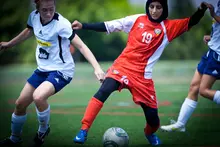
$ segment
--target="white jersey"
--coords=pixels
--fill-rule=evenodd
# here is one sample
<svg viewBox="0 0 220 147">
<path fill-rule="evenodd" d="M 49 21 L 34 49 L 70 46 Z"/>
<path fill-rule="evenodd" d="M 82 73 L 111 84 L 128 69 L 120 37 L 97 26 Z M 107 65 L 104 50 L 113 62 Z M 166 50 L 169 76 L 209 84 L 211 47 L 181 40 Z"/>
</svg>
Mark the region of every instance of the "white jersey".
<svg viewBox="0 0 220 147">
<path fill-rule="evenodd" d="M 27 26 L 28 28 L 32 28 L 36 38 L 37 42 L 36 55 L 36 59 L 38 67 L 39 70 L 44 72 L 55 71 L 59 71 L 64 74 L 64 75 L 69 77 L 73 77 L 75 65 L 70 51 L 70 41 L 75 37 L 75 33 L 73 31 L 71 27 L 71 23 L 68 20 L 58 13 L 55 13 L 55 14 L 52 20 L 48 23 L 44 25 L 41 24 L 39 12 L 35 10 L 36 11 L 31 12 L 28 19 Z"/>
<path fill-rule="evenodd" d="M 212 28 L 211 39 L 208 43 L 209 48 L 213 50 L 219 54 L 220 56 L 220 23 L 219 23 L 215 21 L 214 22 L 212 26 Z M 215 9 L 216 15 L 219 16 L 220 16 L 220 0 L 219 0 L 217 4 L 217 7 Z"/>
</svg>

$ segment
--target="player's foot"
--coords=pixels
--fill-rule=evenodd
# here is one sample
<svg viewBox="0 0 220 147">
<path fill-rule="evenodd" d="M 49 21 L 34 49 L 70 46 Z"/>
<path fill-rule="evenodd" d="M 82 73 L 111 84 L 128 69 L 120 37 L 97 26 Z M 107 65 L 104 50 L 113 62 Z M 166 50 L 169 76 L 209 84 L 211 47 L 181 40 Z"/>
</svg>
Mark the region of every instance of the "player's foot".
<svg viewBox="0 0 220 147">
<path fill-rule="evenodd" d="M 157 146 L 161 145 L 161 141 L 160 140 L 155 134 L 150 134 L 152 135 L 146 135 L 146 137 L 151 145 L 153 146 Z"/>
<path fill-rule="evenodd" d="M 5 147 L 18 146 L 21 144 L 22 141 L 21 138 L 19 142 L 13 142 L 10 138 L 6 138 L 6 139 L 0 141 L 0 145 L 1 147 Z"/>
<path fill-rule="evenodd" d="M 47 137 L 50 132 L 50 127 L 48 127 L 47 131 L 45 133 L 37 132 L 35 137 L 34 140 L 34 146 L 37 147 L 41 146 L 44 142 L 46 135 Z"/>
<path fill-rule="evenodd" d="M 160 127 L 160 129 L 164 132 L 185 132 L 186 131 L 185 126 L 181 125 L 179 125 L 175 122 L 177 121 L 171 120 L 171 124 L 169 125 L 165 125 Z"/>
<path fill-rule="evenodd" d="M 87 130 L 82 130 L 82 128 L 73 140 L 75 143 L 84 144 L 87 139 Z"/>
</svg>

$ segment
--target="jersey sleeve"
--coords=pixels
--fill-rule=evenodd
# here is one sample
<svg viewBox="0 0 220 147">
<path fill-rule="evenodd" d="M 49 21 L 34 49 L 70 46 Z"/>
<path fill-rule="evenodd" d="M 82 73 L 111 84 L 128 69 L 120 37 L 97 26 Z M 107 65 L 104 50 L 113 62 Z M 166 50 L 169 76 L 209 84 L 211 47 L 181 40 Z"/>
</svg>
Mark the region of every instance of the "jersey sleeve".
<svg viewBox="0 0 220 147">
<path fill-rule="evenodd" d="M 104 22 L 107 30 L 108 35 L 109 34 L 113 32 L 118 32 L 122 31 L 128 33 L 129 33 L 134 23 L 139 16 L 144 15 L 146 14 L 138 14 L 129 16 L 123 18 L 110 21 L 108 21 Z"/>
<path fill-rule="evenodd" d="M 220 0 L 219 0 L 216 7 L 215 8 L 215 13 L 218 15 L 216 16 L 220 16 Z"/>
<path fill-rule="evenodd" d="M 32 19 L 33 21 L 33 15 L 37 12 L 35 11 L 34 11 L 30 13 L 28 19 L 27 24 L 27 28 L 33 29 L 33 24 Z"/>
<path fill-rule="evenodd" d="M 70 41 L 75 37 L 75 33 L 72 28 L 71 25 L 71 23 L 67 20 L 63 20 L 59 21 L 61 22 L 59 25 L 58 35 L 62 38 L 66 38 L 70 40 Z"/>
<path fill-rule="evenodd" d="M 188 26 L 190 18 L 186 18 L 182 19 L 168 20 L 165 23 L 165 25 L 167 29 L 167 34 L 169 42 L 171 42 L 171 41 L 179 36 L 185 32 L 189 30 Z"/>
</svg>

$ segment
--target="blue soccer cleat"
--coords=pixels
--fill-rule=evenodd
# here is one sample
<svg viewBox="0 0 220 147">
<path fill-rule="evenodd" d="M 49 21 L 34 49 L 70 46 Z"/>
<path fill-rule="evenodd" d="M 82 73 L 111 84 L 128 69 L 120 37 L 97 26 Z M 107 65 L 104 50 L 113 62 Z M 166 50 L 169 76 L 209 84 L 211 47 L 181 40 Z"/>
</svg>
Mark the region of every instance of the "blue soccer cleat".
<svg viewBox="0 0 220 147">
<path fill-rule="evenodd" d="M 155 134 L 150 134 L 152 135 L 145 135 L 149 142 L 152 146 L 157 146 L 161 145 L 161 141 L 160 140 Z"/>
<path fill-rule="evenodd" d="M 84 144 L 87 139 L 87 130 L 83 130 L 81 129 L 77 135 L 73 140 L 75 143 Z"/>
</svg>

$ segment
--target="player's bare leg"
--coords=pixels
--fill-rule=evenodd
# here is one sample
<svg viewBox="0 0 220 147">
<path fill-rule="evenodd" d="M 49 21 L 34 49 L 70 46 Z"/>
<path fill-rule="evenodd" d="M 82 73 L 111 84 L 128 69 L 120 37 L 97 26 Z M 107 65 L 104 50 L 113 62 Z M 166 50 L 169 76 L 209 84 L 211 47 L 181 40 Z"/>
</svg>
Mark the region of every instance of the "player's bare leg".
<svg viewBox="0 0 220 147">
<path fill-rule="evenodd" d="M 198 70 L 196 70 L 192 79 L 189 90 L 188 95 L 183 104 L 182 105 L 178 118 L 177 122 L 176 122 L 173 120 L 171 120 L 171 124 L 169 125 L 160 126 L 162 131 L 170 132 L 177 131 L 181 132 L 185 132 L 185 126 L 190 117 L 195 109 L 197 105 L 199 89 L 200 83 L 202 78 L 202 74 L 199 73 Z"/>
<path fill-rule="evenodd" d="M 215 103 L 220 104 L 220 91 L 218 90 L 213 90 L 211 89 L 216 80 L 216 78 L 212 76 L 208 75 L 204 74 L 206 75 L 203 75 L 201 82 L 199 91 L 201 96 L 202 96 L 209 99 L 210 100 L 214 101 Z"/>
<path fill-rule="evenodd" d="M 42 145 L 44 142 L 44 138 L 49 134 L 50 130 L 49 124 L 50 114 L 50 106 L 47 101 L 48 97 L 49 97 L 55 93 L 55 89 L 52 83 L 45 81 L 36 89 L 33 95 L 34 102 L 36 106 L 36 110 L 38 118 L 39 123 L 39 127 L 35 137 L 34 140 L 35 144 L 38 146 Z"/>
<path fill-rule="evenodd" d="M 16 106 L 13 115 L 12 113 L 11 128 L 11 136 L 8 138 L 0 142 L 0 146 L 9 146 L 19 144 L 21 143 L 21 139 L 22 129 L 27 117 L 26 110 L 29 105 L 33 102 L 33 98 L 32 96 L 35 89 L 36 88 L 32 87 L 29 83 L 26 83 L 19 96 L 15 103 Z"/>
</svg>

